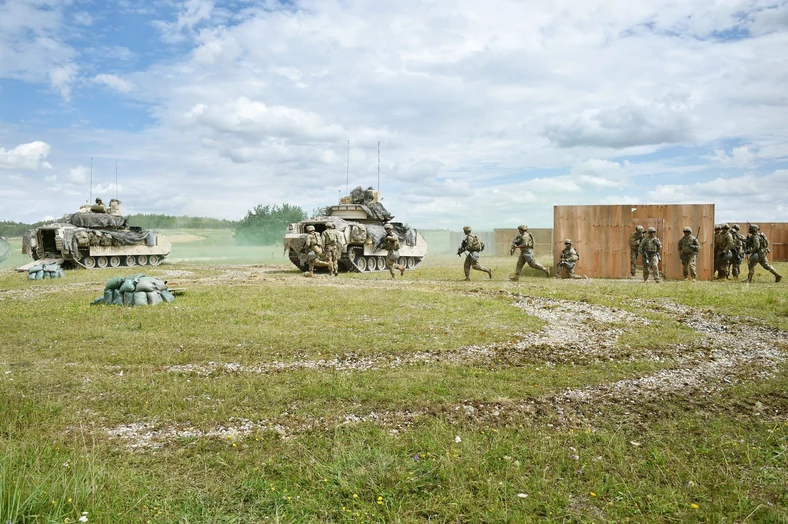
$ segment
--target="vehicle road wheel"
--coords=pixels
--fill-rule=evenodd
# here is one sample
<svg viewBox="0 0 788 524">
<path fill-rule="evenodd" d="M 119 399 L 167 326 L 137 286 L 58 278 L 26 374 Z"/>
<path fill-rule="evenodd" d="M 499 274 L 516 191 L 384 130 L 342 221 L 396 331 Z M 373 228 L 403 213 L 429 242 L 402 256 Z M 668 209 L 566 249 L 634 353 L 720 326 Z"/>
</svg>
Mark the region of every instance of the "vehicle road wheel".
<svg viewBox="0 0 788 524">
<path fill-rule="evenodd" d="M 136 264 L 136 260 L 134 256 L 129 254 L 126 258 L 125 262 L 126 266 L 131 267 L 135 266 Z"/>
<path fill-rule="evenodd" d="M 161 260 L 158 256 L 154 255 L 150 256 L 148 261 L 149 265 L 153 266 L 157 266 L 160 264 Z"/>
<path fill-rule="evenodd" d="M 84 258 L 83 262 L 85 267 L 89 269 L 93 269 L 96 265 L 96 261 L 93 257 L 89 256 Z"/>
<path fill-rule="evenodd" d="M 414 260 L 413 257 L 407 257 L 406 262 L 407 266 L 407 269 L 411 269 L 416 265 Z"/>
<path fill-rule="evenodd" d="M 106 268 L 108 264 L 108 262 L 107 258 L 102 256 L 103 257 L 98 257 L 96 260 L 96 265 L 100 268 Z"/>
<path fill-rule="evenodd" d="M 115 268 L 115 267 L 119 267 L 121 263 L 120 257 L 116 256 L 113 256 L 109 258 L 109 266 Z"/>
<path fill-rule="evenodd" d="M 142 266 L 147 265 L 148 261 L 148 257 L 145 255 L 138 255 L 137 257 L 137 261 L 138 265 Z"/>
<path fill-rule="evenodd" d="M 367 270 L 370 271 L 376 271 L 377 269 L 377 257 L 374 257 L 371 256 L 367 257 Z"/>
</svg>

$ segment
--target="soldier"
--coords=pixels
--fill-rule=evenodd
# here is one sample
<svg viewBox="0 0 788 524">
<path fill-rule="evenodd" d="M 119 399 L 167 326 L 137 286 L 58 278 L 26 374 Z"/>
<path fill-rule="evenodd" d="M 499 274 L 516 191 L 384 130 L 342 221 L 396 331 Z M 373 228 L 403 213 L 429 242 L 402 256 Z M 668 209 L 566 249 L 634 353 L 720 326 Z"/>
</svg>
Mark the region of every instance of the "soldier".
<svg viewBox="0 0 788 524">
<path fill-rule="evenodd" d="M 386 258 L 386 266 L 391 275 L 392 279 L 396 279 L 394 270 L 396 269 L 400 271 L 400 275 L 403 276 L 405 271 L 405 266 L 398 263 L 400 246 L 398 236 L 394 231 L 392 225 L 387 223 L 384 227 L 386 234 L 381 243 L 388 252 Z"/>
<path fill-rule="evenodd" d="M 533 251 L 534 243 L 534 237 L 528 230 L 527 225 L 518 226 L 519 235 L 513 240 L 510 251 L 510 255 L 513 255 L 516 249 L 520 248 L 520 255 L 517 262 L 515 275 L 509 279 L 513 281 L 518 281 L 522 270 L 526 262 L 532 268 L 543 271 L 549 277 L 551 272 L 535 260 Z"/>
<path fill-rule="evenodd" d="M 715 276 L 719 274 L 720 268 L 719 259 L 717 255 L 717 249 L 718 239 L 722 233 L 722 228 L 720 224 L 715 224 L 714 231 L 714 260 L 713 273 Z"/>
<path fill-rule="evenodd" d="M 731 274 L 735 280 L 738 280 L 740 273 L 740 268 L 745 256 L 745 249 L 746 237 L 739 232 L 740 228 L 739 224 L 734 224 L 731 228 L 731 235 L 734 241 L 734 247 L 732 251 L 733 255 L 731 262 Z"/>
<path fill-rule="evenodd" d="M 105 213 L 106 211 L 106 207 L 103 203 L 103 202 L 101 198 L 96 198 L 95 200 L 95 204 L 90 207 L 91 211 L 91 212 L 98 213 Z"/>
<path fill-rule="evenodd" d="M 683 275 L 685 280 L 696 280 L 696 261 L 700 248 L 700 242 L 692 234 L 692 229 L 686 226 L 683 230 L 684 236 L 678 241 L 678 249 L 683 268 Z"/>
<path fill-rule="evenodd" d="M 309 269 L 305 276 L 314 277 L 314 267 L 328 267 L 331 274 L 334 270 L 332 263 L 319 259 L 323 252 L 322 245 L 322 236 L 316 232 L 314 225 L 309 225 L 306 227 L 307 235 L 304 246 L 304 251 L 306 252 Z"/>
<path fill-rule="evenodd" d="M 322 234 L 322 240 L 325 251 L 326 261 L 331 263 L 333 268 L 332 273 L 335 277 L 338 273 L 341 240 L 340 233 L 335 228 L 335 224 L 332 222 L 326 222 L 326 228 Z"/>
<path fill-rule="evenodd" d="M 715 236 L 715 266 L 717 269 L 717 279 L 727 279 L 729 275 L 730 263 L 733 257 L 732 250 L 734 243 L 733 236 L 729 233 L 730 228 L 728 224 L 721 224 L 721 233 Z"/>
<path fill-rule="evenodd" d="M 484 246 L 477 236 L 472 234 L 472 230 L 471 226 L 464 226 L 463 231 L 466 236 L 457 252 L 458 256 L 461 256 L 463 252 L 467 251 L 467 254 L 464 265 L 465 280 L 470 282 L 470 268 L 479 271 L 486 272 L 491 280 L 493 271 L 479 264 L 480 253 Z"/>
<path fill-rule="evenodd" d="M 575 274 L 575 268 L 576 262 L 580 260 L 579 253 L 572 247 L 572 243 L 571 239 L 564 240 L 565 248 L 562 250 L 561 257 L 556 269 L 556 277 L 577 279 L 581 279 L 582 277 Z M 567 276 L 563 277 L 565 273 Z"/>
<path fill-rule="evenodd" d="M 653 226 L 647 230 L 648 236 L 641 241 L 640 250 L 643 257 L 643 263 L 644 277 L 643 282 L 647 282 L 650 272 L 654 274 L 654 278 L 656 283 L 660 282 L 659 270 L 658 265 L 660 260 L 661 244 L 660 240 L 656 236 L 656 230 Z"/>
<path fill-rule="evenodd" d="M 635 232 L 631 233 L 630 238 L 630 245 L 631 249 L 630 256 L 630 269 L 631 277 L 635 277 L 638 259 L 640 252 L 640 244 L 644 237 L 644 227 L 637 224 Z"/>
<path fill-rule="evenodd" d="M 747 283 L 752 283 L 756 265 L 759 264 L 765 269 L 775 276 L 775 282 L 780 282 L 782 277 L 768 262 L 767 256 L 770 251 L 768 248 L 768 240 L 765 234 L 761 233 L 758 225 L 751 224 L 748 229 L 750 234 L 747 238 L 746 243 L 746 252 L 749 256 L 748 265 L 748 272 Z"/>
</svg>

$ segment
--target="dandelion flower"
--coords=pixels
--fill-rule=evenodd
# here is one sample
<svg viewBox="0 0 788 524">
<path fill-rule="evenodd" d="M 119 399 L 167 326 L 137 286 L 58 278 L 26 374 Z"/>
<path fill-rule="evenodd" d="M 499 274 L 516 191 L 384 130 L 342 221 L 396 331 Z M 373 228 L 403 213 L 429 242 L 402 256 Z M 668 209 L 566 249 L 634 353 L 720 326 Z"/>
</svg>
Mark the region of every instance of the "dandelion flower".
<svg viewBox="0 0 788 524">
<path fill-rule="evenodd" d="M 455 442 L 457 443 L 461 443 L 462 441 L 460 437 L 461 436 L 456 436 L 455 438 Z"/>
<path fill-rule="evenodd" d="M 354 499 L 358 499 L 359 498 L 358 494 L 354 493 L 353 496 Z"/>
<path fill-rule="evenodd" d="M 592 497 L 596 497 L 596 493 L 594 492 L 590 492 L 590 494 Z"/>
<path fill-rule="evenodd" d="M 697 510 L 698 508 L 699 510 L 699 505 L 698 505 L 694 503 L 692 503 L 691 506 L 692 508 Z"/>
</svg>

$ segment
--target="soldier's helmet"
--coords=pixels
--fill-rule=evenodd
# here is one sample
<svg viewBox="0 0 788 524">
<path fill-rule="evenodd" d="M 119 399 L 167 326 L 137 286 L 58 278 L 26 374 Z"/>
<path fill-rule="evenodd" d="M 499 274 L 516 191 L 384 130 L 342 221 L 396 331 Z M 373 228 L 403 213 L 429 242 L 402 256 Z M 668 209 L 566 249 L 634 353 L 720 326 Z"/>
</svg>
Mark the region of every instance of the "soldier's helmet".
<svg viewBox="0 0 788 524">
<path fill-rule="evenodd" d="M 518 228 L 519 231 L 523 232 L 527 230 L 528 229 L 527 225 L 519 225 Z"/>
<path fill-rule="evenodd" d="M 683 230 L 684 233 L 690 233 L 692 232 L 691 228 L 687 227 L 684 227 Z"/>
<path fill-rule="evenodd" d="M 650 227 L 647 232 L 650 233 L 656 233 L 656 229 L 654 227 Z"/>
<path fill-rule="evenodd" d="M 642 232 L 644 231 L 644 227 L 641 225 L 637 225 L 636 227 L 636 231 L 638 232 Z"/>
<path fill-rule="evenodd" d="M 722 228 L 720 224 L 716 224 L 714 228 L 715 231 L 720 231 Z"/>
<path fill-rule="evenodd" d="M 471 226 L 465 226 L 464 225 L 463 230 L 466 234 L 471 232 L 472 230 Z"/>
<path fill-rule="evenodd" d="M 721 226 L 723 230 L 727 230 L 731 228 L 730 227 L 726 222 L 725 224 L 721 224 L 723 225 Z"/>
<path fill-rule="evenodd" d="M 334 223 L 332 222 L 327 222 L 326 225 L 327 228 L 331 228 L 332 229 L 336 227 Z"/>
<path fill-rule="evenodd" d="M 306 228 L 306 230 L 308 233 L 313 232 L 315 231 L 315 227 L 312 225 L 308 225 Z"/>
<path fill-rule="evenodd" d="M 102 202 L 101 198 L 96 198 L 95 201 L 96 204 L 101 204 Z"/>
<path fill-rule="evenodd" d="M 755 224 L 750 224 L 749 228 L 748 229 L 749 232 L 756 232 L 761 228 Z"/>
<path fill-rule="evenodd" d="M 394 228 L 393 227 L 391 224 L 388 223 L 384 225 L 384 229 L 386 230 L 390 230 Z"/>
<path fill-rule="evenodd" d="M 739 231 L 740 227 L 738 224 L 735 224 L 730 228 L 736 231 Z"/>
<path fill-rule="evenodd" d="M 570 245 L 572 244 L 572 240 L 570 239 L 566 239 L 563 244 Z"/>
</svg>

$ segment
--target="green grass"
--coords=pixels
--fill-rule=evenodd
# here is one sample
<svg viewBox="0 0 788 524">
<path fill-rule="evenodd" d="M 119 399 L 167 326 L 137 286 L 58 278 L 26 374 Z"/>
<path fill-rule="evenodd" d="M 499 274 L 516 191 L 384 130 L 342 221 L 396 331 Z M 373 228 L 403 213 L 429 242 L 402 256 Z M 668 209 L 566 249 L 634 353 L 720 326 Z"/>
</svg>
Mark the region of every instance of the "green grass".
<svg viewBox="0 0 788 524">
<path fill-rule="evenodd" d="M 507 282 L 515 258 L 483 258 L 494 271 L 493 281 L 475 271 L 472 283 L 462 282 L 462 258 L 428 257 L 421 268 L 392 283 L 385 273 L 306 279 L 290 263 L 238 265 L 253 252 L 237 254 L 230 267 L 197 256 L 205 246 L 192 246 L 192 261 L 145 269 L 186 292 L 173 303 L 143 309 L 88 305 L 110 277 L 135 271 L 69 271 L 65 280 L 27 281 L 21 273 L 0 272 L 0 522 L 74 522 L 86 511 L 90 522 L 599 522 L 788 522 L 788 367 L 781 363 L 773 374 L 729 382 L 704 392 L 602 401 L 573 405 L 554 401 L 565 390 L 599 386 L 670 371 L 705 348 L 701 336 L 667 306 L 666 301 L 725 316 L 733 330 L 752 325 L 774 328 L 775 345 L 785 352 L 788 315 L 783 285 L 761 275 L 757 283 L 670 282 L 657 286 L 628 281 L 572 281 L 548 279 L 529 269 L 519 283 Z M 522 334 L 540 331 L 543 321 L 526 315 L 514 303 L 524 295 L 624 309 L 650 321 L 650 325 L 613 324 L 622 334 L 609 359 L 550 359 L 546 349 L 517 346 Z M 206 242 L 222 243 L 205 231 Z"/>
</svg>

